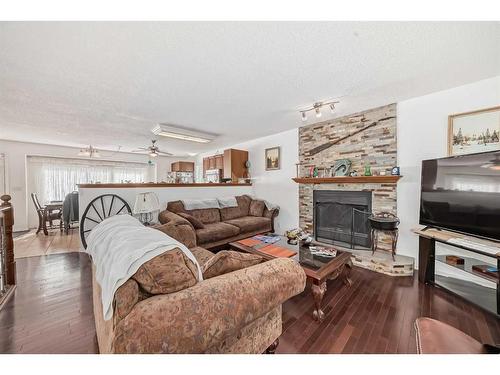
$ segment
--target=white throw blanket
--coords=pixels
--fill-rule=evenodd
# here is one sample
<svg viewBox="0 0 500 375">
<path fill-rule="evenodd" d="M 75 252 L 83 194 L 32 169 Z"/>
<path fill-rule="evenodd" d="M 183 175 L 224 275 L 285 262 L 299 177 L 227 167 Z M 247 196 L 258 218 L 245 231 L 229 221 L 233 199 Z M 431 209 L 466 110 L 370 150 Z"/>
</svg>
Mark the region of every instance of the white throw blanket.
<svg viewBox="0 0 500 375">
<path fill-rule="evenodd" d="M 231 197 L 227 197 L 217 198 L 217 199 L 219 203 L 219 207 L 222 208 L 238 207 L 238 203 L 236 199 L 237 198 L 233 196 Z"/>
<path fill-rule="evenodd" d="M 181 200 L 184 206 L 185 211 L 186 210 L 205 209 L 212 208 L 220 208 L 219 203 L 219 201 L 215 198 L 210 198 L 208 199 L 185 199 Z"/>
<path fill-rule="evenodd" d="M 105 321 L 111 319 L 113 314 L 113 300 L 116 290 L 135 274 L 142 264 L 165 252 L 178 248 L 197 265 L 199 273 L 198 279 L 202 281 L 202 274 L 201 269 L 196 259 L 186 246 L 161 231 L 143 226 L 138 220 L 129 215 L 117 215 L 106 219 L 94 227 L 87 238 L 87 252 L 91 255 L 96 268 L 96 279 L 102 290 L 102 302 Z"/>
</svg>

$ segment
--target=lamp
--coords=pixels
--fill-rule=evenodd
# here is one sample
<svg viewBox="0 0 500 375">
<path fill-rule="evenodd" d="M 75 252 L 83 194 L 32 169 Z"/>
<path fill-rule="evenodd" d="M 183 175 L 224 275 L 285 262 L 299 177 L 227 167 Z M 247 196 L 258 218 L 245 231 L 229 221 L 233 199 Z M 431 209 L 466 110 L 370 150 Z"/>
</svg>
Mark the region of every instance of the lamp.
<svg viewBox="0 0 500 375">
<path fill-rule="evenodd" d="M 146 192 L 137 194 L 134 206 L 134 214 L 139 214 L 139 219 L 144 225 L 149 226 L 153 219 L 153 212 L 154 212 L 160 209 L 159 201 L 157 195 L 152 192 Z"/>
<path fill-rule="evenodd" d="M 324 106 L 328 106 L 330 109 L 331 113 L 335 113 L 335 104 L 340 103 L 337 101 L 329 101 L 325 102 L 318 102 L 314 103 L 311 107 L 305 109 L 299 110 L 303 122 L 307 121 L 307 112 L 312 111 L 316 112 L 315 113 L 316 118 L 321 118 L 322 114 L 321 110 Z"/>
</svg>

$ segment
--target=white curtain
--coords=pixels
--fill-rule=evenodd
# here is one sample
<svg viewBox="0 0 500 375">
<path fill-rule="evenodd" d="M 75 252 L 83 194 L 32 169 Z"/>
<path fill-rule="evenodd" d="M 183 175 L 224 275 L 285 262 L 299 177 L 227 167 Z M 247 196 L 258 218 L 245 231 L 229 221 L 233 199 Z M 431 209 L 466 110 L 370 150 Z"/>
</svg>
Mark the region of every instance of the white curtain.
<svg viewBox="0 0 500 375">
<path fill-rule="evenodd" d="M 112 183 L 131 182 L 140 183 L 148 180 L 148 164 L 103 161 L 99 160 L 87 160 L 41 157 L 29 156 L 28 159 L 30 178 L 34 191 L 42 204 L 50 201 L 63 200 L 68 193 L 77 190 L 77 185 L 84 183 Z"/>
</svg>

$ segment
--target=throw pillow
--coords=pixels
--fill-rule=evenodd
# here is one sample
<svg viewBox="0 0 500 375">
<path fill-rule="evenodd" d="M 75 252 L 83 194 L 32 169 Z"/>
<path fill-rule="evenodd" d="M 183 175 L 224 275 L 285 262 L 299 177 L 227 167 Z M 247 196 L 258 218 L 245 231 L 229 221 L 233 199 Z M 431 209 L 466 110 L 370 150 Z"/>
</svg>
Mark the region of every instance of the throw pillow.
<svg viewBox="0 0 500 375">
<path fill-rule="evenodd" d="M 262 217 L 264 211 L 265 205 L 264 201 L 260 200 L 252 200 L 251 204 L 250 202 L 249 215 L 251 216 Z"/>
<path fill-rule="evenodd" d="M 188 288 L 194 285 L 198 282 L 198 270 L 196 266 L 180 249 L 177 248 L 166 252 L 144 263 L 132 277 L 144 290 L 152 294 L 166 294 L 171 293 Z"/>
<path fill-rule="evenodd" d="M 207 279 L 252 266 L 260 263 L 265 260 L 263 257 L 254 254 L 242 253 L 235 251 L 228 251 L 224 250 L 219 252 L 204 264 L 202 270 L 204 279 Z"/>
<path fill-rule="evenodd" d="M 190 222 L 193 225 L 194 229 L 201 229 L 205 228 L 204 224 L 199 220 L 193 216 L 186 213 L 178 213 L 178 215 L 184 218 Z"/>
</svg>

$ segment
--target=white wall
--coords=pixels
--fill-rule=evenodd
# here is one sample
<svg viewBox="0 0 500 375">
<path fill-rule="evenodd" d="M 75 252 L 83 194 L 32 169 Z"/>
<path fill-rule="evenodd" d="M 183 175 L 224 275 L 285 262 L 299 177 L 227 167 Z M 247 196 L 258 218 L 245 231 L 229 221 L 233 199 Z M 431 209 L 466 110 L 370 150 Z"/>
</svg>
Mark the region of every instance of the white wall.
<svg viewBox="0 0 500 375">
<path fill-rule="evenodd" d="M 403 177 L 398 184 L 398 215 L 401 220 L 398 253 L 414 257 L 418 260 L 418 237 L 410 232 L 412 228 L 418 227 L 419 215 L 420 183 L 421 161 L 426 159 L 443 157 L 447 156 L 447 137 L 448 115 L 500 105 L 500 75 L 493 78 L 416 98 L 404 101 L 398 103 L 398 161 Z"/>
<path fill-rule="evenodd" d="M 295 165 L 298 161 L 298 129 L 294 129 L 288 131 L 242 143 L 233 145 L 225 148 L 232 148 L 246 150 L 249 152 L 249 158 L 251 165 L 250 170 L 250 174 L 252 181 L 252 191 L 255 196 L 280 206 L 280 213 L 276 221 L 275 229 L 277 233 L 282 233 L 287 230 L 298 227 L 299 218 L 298 205 L 298 184 L 292 181 L 292 177 L 296 177 L 296 167 Z M 264 157 L 266 148 L 276 147 L 274 146 L 281 146 L 281 170 L 266 171 Z M 198 166 L 202 161 L 203 157 L 215 154 L 215 150 L 213 151 L 198 155 Z"/>
<path fill-rule="evenodd" d="M 26 158 L 30 155 L 75 158 L 79 150 L 76 148 L 39 144 L 0 140 L 0 153 L 4 153 L 6 157 L 7 183 L 7 193 L 12 196 L 12 202 L 15 212 L 15 220 L 14 231 L 26 230 L 30 227 L 35 227 L 37 224 L 34 208 L 29 195 L 30 193 L 28 183 Z M 102 159 L 115 161 L 136 162 L 147 162 L 148 157 L 144 155 L 125 153 L 117 153 L 109 157 L 105 157 L 113 152 L 101 151 Z M 179 159 L 175 157 L 159 157 L 154 160 L 157 179 L 159 181 L 166 179 L 166 174 L 170 169 L 170 163 Z"/>
</svg>

